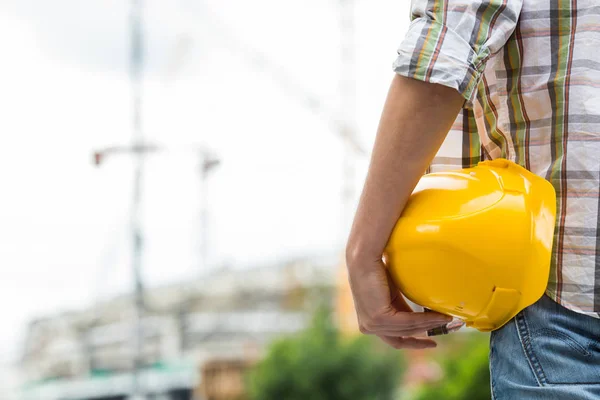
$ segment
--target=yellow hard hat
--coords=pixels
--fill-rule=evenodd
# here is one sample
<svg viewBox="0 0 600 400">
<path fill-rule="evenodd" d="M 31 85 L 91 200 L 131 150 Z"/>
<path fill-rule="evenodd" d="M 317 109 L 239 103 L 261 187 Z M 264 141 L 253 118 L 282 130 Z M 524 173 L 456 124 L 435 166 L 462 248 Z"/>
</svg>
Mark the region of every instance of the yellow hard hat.
<svg viewBox="0 0 600 400">
<path fill-rule="evenodd" d="M 554 188 L 549 182 L 507 159 L 479 162 L 477 167 L 456 171 L 430 174 L 423 177 L 415 189 L 397 223 L 386 247 L 385 260 L 392 278 L 403 294 L 411 301 L 426 308 L 463 319 L 467 325 L 484 332 L 498 329 L 523 309 L 537 301 L 544 293 L 548 280 L 556 211 L 556 196 Z"/>
</svg>

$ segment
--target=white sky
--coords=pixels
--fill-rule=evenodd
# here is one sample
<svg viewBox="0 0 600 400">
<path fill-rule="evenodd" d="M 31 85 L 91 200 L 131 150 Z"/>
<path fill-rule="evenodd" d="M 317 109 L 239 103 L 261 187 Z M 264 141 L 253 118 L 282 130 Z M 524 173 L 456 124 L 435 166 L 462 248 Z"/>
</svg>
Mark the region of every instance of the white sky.
<svg viewBox="0 0 600 400">
<path fill-rule="evenodd" d="M 301 85 L 335 105 L 339 63 L 337 0 L 309 0 L 294 2 L 270 0 L 146 0 L 147 64 L 144 85 L 144 124 L 147 137 L 165 145 L 186 148 L 202 142 L 215 150 L 224 162 L 209 180 L 211 244 L 210 259 L 213 266 L 227 263 L 238 268 L 300 254 L 329 253 L 342 243 L 339 226 L 342 144 L 326 124 L 284 91 L 223 37 L 223 31 L 239 39 L 241 48 L 255 48 L 269 56 Z M 133 165 L 125 156 L 114 156 L 99 170 L 91 166 L 91 150 L 103 146 L 128 143 L 130 136 L 130 87 L 128 81 L 128 3 L 122 0 L 0 0 L 0 267 L 3 273 L 0 282 L 0 360 L 16 352 L 26 322 L 33 317 L 77 308 L 130 287 L 128 219 Z M 180 280 L 200 273 L 197 246 L 199 240 L 197 160 L 188 151 L 149 157 L 144 192 L 144 213 L 146 245 L 144 268 L 147 284 L 154 285 Z M 409 1 L 357 1 L 357 59 L 358 119 L 362 143 L 370 148 L 389 80 L 396 49 L 408 25 Z M 178 39 L 188 37 L 188 51 L 177 68 L 173 69 Z M 359 182 L 367 164 L 359 162 Z"/>
</svg>

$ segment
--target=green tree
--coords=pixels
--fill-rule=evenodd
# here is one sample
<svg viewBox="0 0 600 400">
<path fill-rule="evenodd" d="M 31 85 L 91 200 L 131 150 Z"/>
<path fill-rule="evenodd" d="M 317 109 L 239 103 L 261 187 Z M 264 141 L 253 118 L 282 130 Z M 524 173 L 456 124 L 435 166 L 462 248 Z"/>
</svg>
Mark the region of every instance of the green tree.
<svg viewBox="0 0 600 400">
<path fill-rule="evenodd" d="M 464 334 L 466 340 L 462 343 L 454 342 L 448 344 L 453 347 L 450 352 L 441 356 L 441 363 L 444 375 L 443 379 L 436 383 L 428 383 L 417 396 L 416 400 L 435 400 L 439 399 L 452 400 L 487 400 L 491 399 L 490 390 L 489 357 L 489 335 L 475 333 L 471 334 Z"/>
<path fill-rule="evenodd" d="M 402 360 L 398 352 L 384 349 L 370 338 L 364 337 L 350 339 L 342 337 L 332 323 L 329 312 L 320 309 L 316 314 L 310 327 L 297 336 L 283 339 L 273 344 L 265 358 L 249 374 L 249 392 L 251 399 L 258 400 L 381 400 L 392 399 L 399 383 Z"/>
</svg>

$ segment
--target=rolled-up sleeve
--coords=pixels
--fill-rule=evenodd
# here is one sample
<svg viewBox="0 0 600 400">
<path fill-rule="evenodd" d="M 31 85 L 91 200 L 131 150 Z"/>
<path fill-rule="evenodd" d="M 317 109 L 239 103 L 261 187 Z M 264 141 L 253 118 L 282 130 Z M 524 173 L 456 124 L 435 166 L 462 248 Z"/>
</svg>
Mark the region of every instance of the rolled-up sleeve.
<svg viewBox="0 0 600 400">
<path fill-rule="evenodd" d="M 465 107 L 470 108 L 474 98 L 488 59 L 502 48 L 515 30 L 523 0 L 412 0 L 412 21 L 407 34 L 398 49 L 398 56 L 393 65 L 394 71 L 403 76 L 455 88 L 465 99 Z"/>
</svg>

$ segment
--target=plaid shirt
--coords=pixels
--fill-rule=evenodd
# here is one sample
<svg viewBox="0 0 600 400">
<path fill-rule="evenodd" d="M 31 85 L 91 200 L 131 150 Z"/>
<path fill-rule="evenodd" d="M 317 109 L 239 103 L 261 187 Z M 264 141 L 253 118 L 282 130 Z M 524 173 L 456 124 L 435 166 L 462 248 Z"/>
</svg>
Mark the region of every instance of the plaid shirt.
<svg viewBox="0 0 600 400">
<path fill-rule="evenodd" d="M 406 37 L 399 48 L 394 70 L 404 76 L 456 88 L 466 99 L 465 105 L 431 167 L 432 171 L 473 166 L 480 160 L 504 157 L 512 160 L 551 182 L 557 191 L 557 223 L 547 294 L 557 302 L 574 311 L 600 318 L 600 3 L 596 0 L 412 0 L 412 22 Z"/>
</svg>

